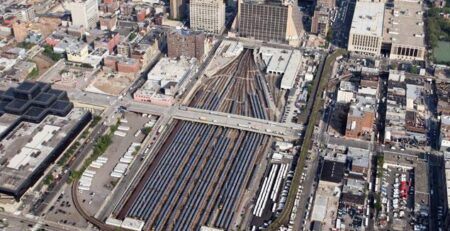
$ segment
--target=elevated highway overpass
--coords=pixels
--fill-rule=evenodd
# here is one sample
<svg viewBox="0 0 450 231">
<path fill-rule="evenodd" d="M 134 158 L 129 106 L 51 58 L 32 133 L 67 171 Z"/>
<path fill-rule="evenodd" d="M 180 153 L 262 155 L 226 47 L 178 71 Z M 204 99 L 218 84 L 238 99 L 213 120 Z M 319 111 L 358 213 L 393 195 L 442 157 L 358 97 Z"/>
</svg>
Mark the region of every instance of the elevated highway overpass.
<svg viewBox="0 0 450 231">
<path fill-rule="evenodd" d="M 143 113 L 169 116 L 175 119 L 183 120 L 221 126 L 231 128 L 249 131 L 282 138 L 286 140 L 294 140 L 299 138 L 299 134 L 303 129 L 303 125 L 296 124 L 280 123 L 266 120 L 243 116 L 239 115 L 206 110 L 189 107 L 181 106 L 166 107 L 137 102 L 133 102 L 128 106 L 128 110 Z"/>
<path fill-rule="evenodd" d="M 123 105 L 127 107 L 129 111 L 157 115 L 176 119 L 215 125 L 254 132 L 282 138 L 286 140 L 294 140 L 299 138 L 299 134 L 304 129 L 303 125 L 291 123 L 282 123 L 233 114 L 226 113 L 176 105 L 172 106 L 163 106 L 140 102 L 135 101 L 127 97 L 123 97 L 120 101 L 118 98 L 95 93 L 81 94 L 83 93 L 74 94 L 70 94 L 73 101 L 81 105 L 85 104 L 94 105 L 97 107 L 103 107 L 108 108 L 110 112 L 120 105 Z"/>
</svg>

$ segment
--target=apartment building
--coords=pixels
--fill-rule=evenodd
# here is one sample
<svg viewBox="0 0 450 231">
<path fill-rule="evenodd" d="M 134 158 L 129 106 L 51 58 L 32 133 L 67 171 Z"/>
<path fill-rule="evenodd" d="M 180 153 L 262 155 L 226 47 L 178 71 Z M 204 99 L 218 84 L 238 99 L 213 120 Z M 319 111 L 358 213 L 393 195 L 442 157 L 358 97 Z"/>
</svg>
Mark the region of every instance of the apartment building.
<svg viewBox="0 0 450 231">
<path fill-rule="evenodd" d="M 317 8 L 314 12 L 314 14 L 312 18 L 311 33 L 313 33 L 319 35 L 325 38 L 329 30 L 329 10 L 326 8 Z"/>
<path fill-rule="evenodd" d="M 78 26 L 82 26 L 87 29 L 91 29 L 96 28 L 99 18 L 98 2 L 95 0 L 70 0 L 65 3 L 65 8 L 71 12 L 73 25 Z"/>
<path fill-rule="evenodd" d="M 221 32 L 225 25 L 225 2 L 222 0 L 190 0 L 190 21 L 191 29 L 196 30 L 201 30 L 206 32 L 215 33 L 217 34 Z"/>
<path fill-rule="evenodd" d="M 206 38 L 204 34 L 199 32 L 195 32 L 187 30 L 173 30 L 167 34 L 168 56 L 171 58 L 176 58 L 182 56 L 190 57 L 194 57 L 198 60 L 201 60 L 204 54 L 205 46 L 205 40 Z"/>
</svg>

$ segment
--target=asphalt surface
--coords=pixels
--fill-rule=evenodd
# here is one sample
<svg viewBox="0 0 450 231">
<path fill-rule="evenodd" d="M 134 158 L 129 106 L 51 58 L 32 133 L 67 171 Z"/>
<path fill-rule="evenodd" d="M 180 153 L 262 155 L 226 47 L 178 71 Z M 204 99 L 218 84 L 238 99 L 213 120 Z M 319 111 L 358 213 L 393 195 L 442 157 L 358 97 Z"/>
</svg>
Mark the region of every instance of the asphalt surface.
<svg viewBox="0 0 450 231">
<path fill-rule="evenodd" d="M 78 150 L 74 155 L 77 158 L 68 166 L 66 166 L 63 172 L 66 172 L 62 176 L 56 183 L 56 184 L 53 188 L 49 193 L 44 195 L 41 199 L 41 203 L 35 204 L 32 213 L 35 215 L 42 215 L 42 213 L 55 197 L 59 195 L 60 190 L 64 184 L 68 181 L 71 172 L 75 170 L 76 168 L 82 164 L 84 159 L 89 152 L 93 148 L 94 142 L 99 136 L 103 134 L 107 127 L 103 126 L 102 121 L 98 121 L 100 122 L 96 126 L 92 131 L 91 136 L 85 141 L 85 145 L 81 146 Z"/>
</svg>

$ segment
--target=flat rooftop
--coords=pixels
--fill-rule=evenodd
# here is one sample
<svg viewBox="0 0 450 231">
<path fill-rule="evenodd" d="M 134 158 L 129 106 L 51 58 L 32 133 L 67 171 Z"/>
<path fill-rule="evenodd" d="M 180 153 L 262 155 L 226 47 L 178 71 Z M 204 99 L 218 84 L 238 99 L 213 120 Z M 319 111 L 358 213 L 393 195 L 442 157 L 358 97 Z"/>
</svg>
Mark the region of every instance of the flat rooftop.
<svg viewBox="0 0 450 231">
<path fill-rule="evenodd" d="M 384 4 L 379 2 L 364 2 L 358 1 L 356 4 L 352 21 L 350 33 L 370 36 L 374 36 L 381 37 L 383 33 Z"/>
<path fill-rule="evenodd" d="M 384 22 L 384 34 L 383 38 L 384 42 L 388 43 L 405 45 L 417 47 L 424 47 L 425 32 L 424 31 L 424 21 L 423 16 L 422 3 L 418 1 L 400 1 L 394 1 L 394 7 L 390 9 L 385 9 Z"/>
<path fill-rule="evenodd" d="M 24 184 L 31 181 L 37 181 L 37 179 L 31 179 L 33 174 L 44 167 L 50 156 L 59 145 L 79 124 L 86 113 L 82 110 L 78 109 L 73 109 L 67 116 L 63 117 L 48 115 L 44 120 L 39 123 L 22 122 L 0 142 L 0 188 L 3 192 L 7 191 L 12 192 L 20 191 Z"/>
<path fill-rule="evenodd" d="M 164 80 L 169 81 L 173 81 L 180 82 L 185 76 L 191 69 L 192 65 L 189 60 L 185 58 L 181 58 L 178 60 L 167 58 L 162 58 L 153 68 L 148 74 L 147 79 L 150 81 L 162 81 Z"/>
</svg>

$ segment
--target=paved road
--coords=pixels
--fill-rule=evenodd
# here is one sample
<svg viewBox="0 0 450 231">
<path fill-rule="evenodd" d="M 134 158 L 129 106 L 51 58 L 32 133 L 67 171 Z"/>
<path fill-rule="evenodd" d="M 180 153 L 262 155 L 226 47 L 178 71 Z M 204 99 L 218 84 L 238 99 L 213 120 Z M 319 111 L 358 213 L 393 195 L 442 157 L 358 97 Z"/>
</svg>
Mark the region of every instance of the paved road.
<svg viewBox="0 0 450 231">
<path fill-rule="evenodd" d="M 18 216 L 8 213 L 4 212 L 0 212 L 0 219 L 6 219 L 8 224 L 6 228 L 1 230 L 9 231 L 7 230 L 30 230 L 37 229 L 40 227 L 46 230 L 52 230 L 57 231 L 68 230 L 66 231 L 83 230 L 76 227 L 62 224 L 59 224 L 55 222 L 43 220 L 43 219 L 35 217 L 30 217 Z"/>
<path fill-rule="evenodd" d="M 158 114 L 163 114 L 171 116 L 176 119 L 185 120 L 222 126 L 265 134 L 288 139 L 298 139 L 300 131 L 303 129 L 303 126 L 298 124 L 293 124 L 273 122 L 261 119 L 225 113 L 218 112 L 186 107 L 165 107 L 143 103 L 133 102 L 128 108 L 129 110 L 143 113 Z"/>
</svg>

